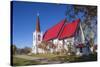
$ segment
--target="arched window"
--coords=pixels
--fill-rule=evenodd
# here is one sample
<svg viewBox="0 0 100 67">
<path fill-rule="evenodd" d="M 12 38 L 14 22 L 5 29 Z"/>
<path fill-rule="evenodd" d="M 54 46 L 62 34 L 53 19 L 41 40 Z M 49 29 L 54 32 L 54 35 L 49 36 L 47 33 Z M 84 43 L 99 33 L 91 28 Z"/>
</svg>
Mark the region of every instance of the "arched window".
<svg viewBox="0 0 100 67">
<path fill-rule="evenodd" d="M 38 37 L 38 41 L 40 41 L 41 36 L 39 34 Z"/>
</svg>

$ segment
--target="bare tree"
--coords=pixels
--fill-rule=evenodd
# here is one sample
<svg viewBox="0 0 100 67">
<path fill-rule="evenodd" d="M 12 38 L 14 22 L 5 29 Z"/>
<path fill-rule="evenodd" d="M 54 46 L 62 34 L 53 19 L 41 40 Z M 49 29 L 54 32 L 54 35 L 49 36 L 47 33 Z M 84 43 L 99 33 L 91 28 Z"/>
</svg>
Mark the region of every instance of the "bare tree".
<svg viewBox="0 0 100 67">
<path fill-rule="evenodd" d="M 16 53 L 17 48 L 16 45 L 11 45 L 11 47 L 13 55 L 17 54 Z"/>
</svg>

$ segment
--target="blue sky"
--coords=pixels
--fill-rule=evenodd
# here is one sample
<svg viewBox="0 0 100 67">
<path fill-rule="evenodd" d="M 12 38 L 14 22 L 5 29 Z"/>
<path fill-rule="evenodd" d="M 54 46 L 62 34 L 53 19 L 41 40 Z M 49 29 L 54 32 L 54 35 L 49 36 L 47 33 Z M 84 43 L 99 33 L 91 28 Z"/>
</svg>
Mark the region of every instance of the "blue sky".
<svg viewBox="0 0 100 67">
<path fill-rule="evenodd" d="M 13 4 L 13 45 L 14 43 L 17 47 L 22 48 L 28 46 L 28 47 L 32 47 L 32 34 L 35 30 L 36 21 L 37 17 L 37 13 L 39 13 L 40 21 L 41 31 L 44 33 L 46 30 L 54 25 L 65 18 L 65 14 L 67 6 L 67 5 L 52 4 L 40 3 L 28 2 L 24 2 L 14 1 Z M 70 6 L 69 4 L 68 7 Z"/>
</svg>

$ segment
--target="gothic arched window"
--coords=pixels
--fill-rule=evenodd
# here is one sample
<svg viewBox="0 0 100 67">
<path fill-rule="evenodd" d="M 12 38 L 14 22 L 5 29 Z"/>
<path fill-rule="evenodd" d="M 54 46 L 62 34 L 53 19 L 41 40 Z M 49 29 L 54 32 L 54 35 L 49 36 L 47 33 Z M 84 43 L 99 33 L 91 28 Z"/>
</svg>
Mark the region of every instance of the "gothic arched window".
<svg viewBox="0 0 100 67">
<path fill-rule="evenodd" d="M 39 34 L 38 37 L 38 41 L 40 41 L 41 36 Z"/>
</svg>

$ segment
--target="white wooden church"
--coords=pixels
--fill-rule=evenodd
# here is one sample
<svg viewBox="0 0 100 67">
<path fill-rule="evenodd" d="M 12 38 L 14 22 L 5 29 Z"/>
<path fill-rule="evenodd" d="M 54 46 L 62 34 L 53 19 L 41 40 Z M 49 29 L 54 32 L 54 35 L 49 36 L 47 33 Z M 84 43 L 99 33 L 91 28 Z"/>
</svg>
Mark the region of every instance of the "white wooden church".
<svg viewBox="0 0 100 67">
<path fill-rule="evenodd" d="M 50 28 L 46 30 L 47 31 L 43 34 L 40 29 L 40 24 L 39 15 L 37 15 L 36 28 L 34 33 L 33 31 L 33 42 L 32 53 L 36 54 L 39 53 L 45 53 L 46 51 L 40 48 L 38 48 L 38 45 L 43 41 L 51 42 L 57 47 L 54 49 L 50 48 L 50 53 L 61 51 L 61 49 L 66 49 L 64 50 L 68 51 L 68 47 L 70 44 L 71 48 L 71 52 L 72 51 L 77 55 L 82 55 L 86 54 L 87 55 L 91 53 L 92 52 L 88 50 L 87 52 L 87 47 L 83 47 L 86 46 L 85 38 L 84 35 L 82 27 L 80 21 L 80 19 L 77 19 L 71 22 L 67 22 L 67 20 L 65 19 L 62 20 Z M 70 56 L 70 53 L 69 54 Z"/>
</svg>

